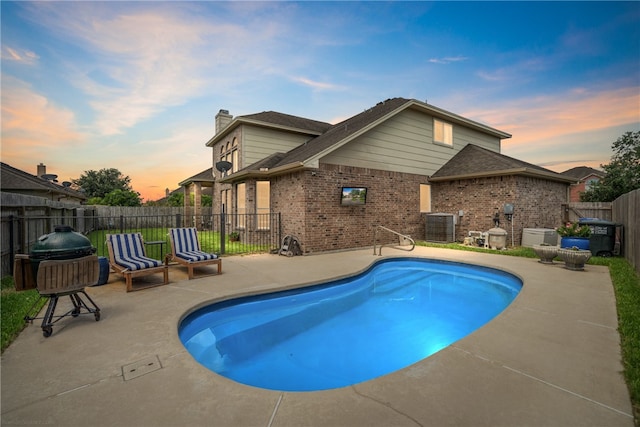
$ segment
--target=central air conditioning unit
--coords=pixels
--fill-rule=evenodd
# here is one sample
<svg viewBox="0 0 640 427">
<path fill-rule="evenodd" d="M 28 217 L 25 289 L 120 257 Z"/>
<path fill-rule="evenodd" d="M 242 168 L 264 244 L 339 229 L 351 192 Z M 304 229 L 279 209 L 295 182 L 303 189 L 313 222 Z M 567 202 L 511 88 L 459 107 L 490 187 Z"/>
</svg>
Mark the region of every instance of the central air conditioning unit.
<svg viewBox="0 0 640 427">
<path fill-rule="evenodd" d="M 455 218 L 453 214 L 440 213 L 426 214 L 426 241 L 441 243 L 451 243 L 455 242 Z"/>
</svg>

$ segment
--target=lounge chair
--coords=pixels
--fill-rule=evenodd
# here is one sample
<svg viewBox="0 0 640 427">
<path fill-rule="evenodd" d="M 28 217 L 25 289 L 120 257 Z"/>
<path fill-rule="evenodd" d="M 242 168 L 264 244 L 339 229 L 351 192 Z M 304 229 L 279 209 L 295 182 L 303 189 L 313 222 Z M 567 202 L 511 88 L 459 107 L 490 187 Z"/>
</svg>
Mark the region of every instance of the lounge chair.
<svg viewBox="0 0 640 427">
<path fill-rule="evenodd" d="M 168 283 L 168 266 L 161 261 L 150 258 L 146 256 L 143 238 L 140 233 L 127 233 L 123 234 L 106 234 L 110 266 L 117 273 L 122 275 L 125 279 L 127 288 L 127 292 L 163 285 Z M 132 278 L 143 276 L 162 272 L 164 277 L 163 283 L 159 283 L 147 284 L 133 287 Z"/>
<path fill-rule="evenodd" d="M 209 253 L 202 251 L 195 228 L 174 228 L 169 230 L 169 234 L 172 251 L 172 259 L 182 265 L 186 266 L 188 271 L 188 277 L 190 280 L 194 278 L 194 268 L 212 264 L 217 264 L 217 274 L 221 274 L 222 270 L 221 259 L 215 254 Z"/>
</svg>

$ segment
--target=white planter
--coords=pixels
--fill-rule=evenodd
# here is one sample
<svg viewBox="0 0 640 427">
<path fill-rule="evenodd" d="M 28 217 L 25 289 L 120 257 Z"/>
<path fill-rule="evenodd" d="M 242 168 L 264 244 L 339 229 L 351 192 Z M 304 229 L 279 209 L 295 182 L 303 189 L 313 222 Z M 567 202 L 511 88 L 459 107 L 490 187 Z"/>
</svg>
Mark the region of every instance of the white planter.
<svg viewBox="0 0 640 427">
<path fill-rule="evenodd" d="M 579 250 L 562 248 L 558 250 L 558 256 L 565 261 L 565 268 L 570 270 L 579 271 L 584 270 L 584 264 L 590 259 L 591 255 L 592 255 L 590 250 L 577 249 Z"/>
<path fill-rule="evenodd" d="M 558 246 L 538 245 L 533 245 L 533 249 L 536 254 L 540 258 L 539 262 L 545 264 L 553 264 L 553 260 L 558 254 Z"/>
</svg>

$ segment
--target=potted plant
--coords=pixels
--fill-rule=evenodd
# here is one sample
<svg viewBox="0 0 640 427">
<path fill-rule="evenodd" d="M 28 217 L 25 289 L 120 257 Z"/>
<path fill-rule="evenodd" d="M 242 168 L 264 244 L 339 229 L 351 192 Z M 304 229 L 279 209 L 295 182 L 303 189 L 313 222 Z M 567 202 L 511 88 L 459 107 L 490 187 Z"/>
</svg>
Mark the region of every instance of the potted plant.
<svg viewBox="0 0 640 427">
<path fill-rule="evenodd" d="M 589 249 L 589 237 L 591 233 L 590 227 L 586 225 L 580 225 L 577 223 L 568 222 L 567 224 L 556 229 L 557 233 L 561 236 L 561 248 L 571 248 L 576 247 L 580 249 L 587 250 Z"/>
<path fill-rule="evenodd" d="M 234 231 L 229 234 L 229 241 L 238 241 L 240 240 L 240 236 L 238 232 L 236 231 Z"/>
</svg>

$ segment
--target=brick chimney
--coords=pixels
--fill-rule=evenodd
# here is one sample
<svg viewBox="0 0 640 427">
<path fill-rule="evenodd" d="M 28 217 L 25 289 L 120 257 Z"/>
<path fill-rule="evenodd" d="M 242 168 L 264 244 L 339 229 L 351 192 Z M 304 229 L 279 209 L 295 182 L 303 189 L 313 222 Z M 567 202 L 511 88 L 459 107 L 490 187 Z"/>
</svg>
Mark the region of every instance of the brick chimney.
<svg viewBox="0 0 640 427">
<path fill-rule="evenodd" d="M 217 134 L 227 127 L 232 120 L 234 116 L 230 115 L 228 110 L 220 109 L 218 113 L 216 114 L 215 119 L 215 130 L 216 134 Z"/>
<path fill-rule="evenodd" d="M 39 178 L 43 178 L 41 177 L 46 174 L 46 165 L 45 165 L 42 163 L 41 163 L 37 165 L 37 175 Z"/>
</svg>

